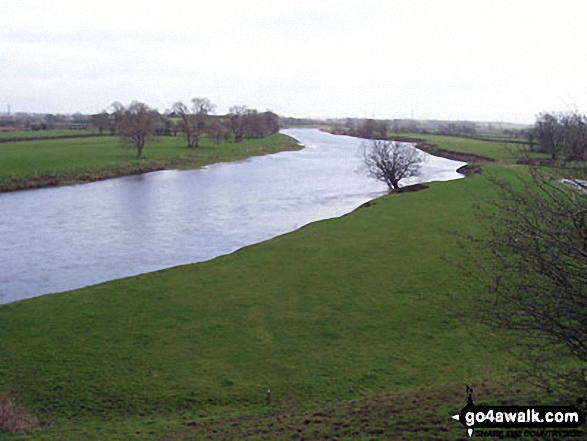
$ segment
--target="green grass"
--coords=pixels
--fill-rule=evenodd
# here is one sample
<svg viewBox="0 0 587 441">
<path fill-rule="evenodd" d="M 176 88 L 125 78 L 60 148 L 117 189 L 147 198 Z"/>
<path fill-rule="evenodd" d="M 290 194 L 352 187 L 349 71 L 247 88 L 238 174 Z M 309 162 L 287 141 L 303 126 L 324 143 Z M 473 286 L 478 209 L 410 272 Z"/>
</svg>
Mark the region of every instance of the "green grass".
<svg viewBox="0 0 587 441">
<path fill-rule="evenodd" d="M 481 138 L 490 140 L 503 141 L 508 141 L 524 143 L 529 143 L 528 138 L 520 137 L 516 138 L 499 132 L 478 132 L 473 136 L 476 138 Z"/>
<path fill-rule="evenodd" d="M 275 439 L 282 440 L 295 438 L 304 439 L 419 440 L 466 439 L 465 428 L 450 417 L 464 407 L 466 396 L 464 384 L 457 382 L 450 382 L 424 388 L 415 388 L 352 400 L 328 404 L 312 410 L 290 409 L 246 418 L 242 417 L 216 421 L 191 427 L 175 435 L 175 439 L 186 441 L 191 440 Z M 540 391 L 524 382 L 516 381 L 507 376 L 503 378 L 494 378 L 471 382 L 476 404 L 490 404 L 523 405 L 546 402 Z"/>
<path fill-rule="evenodd" d="M 426 134 L 408 134 L 399 134 L 402 136 L 412 138 L 422 139 L 428 144 L 447 150 L 463 153 L 479 155 L 499 161 L 506 162 L 515 162 L 516 158 L 516 152 L 528 150 L 526 146 L 505 141 L 499 142 L 450 136 Z M 548 158 L 548 155 L 533 153 L 529 156 L 534 157 Z"/>
<path fill-rule="evenodd" d="M 0 391 L 30 408 L 43 425 L 28 435 L 5 435 L 9 439 L 152 439 L 177 434 L 179 439 L 231 439 L 250 434 L 253 439 L 336 436 L 358 439 L 385 439 L 393 434 L 406 439 L 464 436 L 460 426 L 449 418 L 465 404 L 464 383 L 484 384 L 493 398 L 506 380 L 492 379 L 508 373 L 515 360 L 499 350 L 493 336 L 479 342 L 471 337 L 464 322 L 453 315 L 455 308 L 466 313 L 471 296 L 478 295 L 474 285 L 455 265 L 465 258 L 454 233 L 483 235 L 472 206 L 481 199 L 496 197 L 485 175 L 432 184 L 424 191 L 382 197 L 370 205 L 343 217 L 314 223 L 296 231 L 207 262 L 183 266 L 67 292 L 0 306 Z M 508 178 L 516 171 L 499 164 L 484 164 L 485 172 Z M 521 392 L 507 388 L 505 400 L 509 405 Z M 266 390 L 271 389 L 271 405 L 265 404 Z M 152 148 L 149 155 L 164 154 Z"/>
<path fill-rule="evenodd" d="M 141 160 L 136 160 L 136 150 L 130 147 L 122 148 L 117 137 L 84 138 L 0 143 L 0 191 L 12 190 L 90 181 L 164 168 L 196 168 L 216 162 L 240 160 L 250 156 L 277 152 L 283 150 L 293 150 L 301 148 L 286 135 L 276 134 L 267 138 L 247 140 L 237 144 L 232 142 L 216 144 L 206 138 L 198 149 L 188 149 L 181 137 L 161 137 L 146 147 Z"/>
</svg>

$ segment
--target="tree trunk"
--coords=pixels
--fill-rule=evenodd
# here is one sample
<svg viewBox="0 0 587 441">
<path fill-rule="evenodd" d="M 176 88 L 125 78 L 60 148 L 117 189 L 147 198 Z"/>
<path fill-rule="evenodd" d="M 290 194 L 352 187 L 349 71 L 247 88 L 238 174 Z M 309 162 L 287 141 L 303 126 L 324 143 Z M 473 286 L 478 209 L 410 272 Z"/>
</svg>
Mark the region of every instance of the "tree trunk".
<svg viewBox="0 0 587 441">
<path fill-rule="evenodd" d="M 143 147 L 144 147 L 144 141 L 138 141 L 137 144 L 137 159 L 141 159 Z"/>
</svg>

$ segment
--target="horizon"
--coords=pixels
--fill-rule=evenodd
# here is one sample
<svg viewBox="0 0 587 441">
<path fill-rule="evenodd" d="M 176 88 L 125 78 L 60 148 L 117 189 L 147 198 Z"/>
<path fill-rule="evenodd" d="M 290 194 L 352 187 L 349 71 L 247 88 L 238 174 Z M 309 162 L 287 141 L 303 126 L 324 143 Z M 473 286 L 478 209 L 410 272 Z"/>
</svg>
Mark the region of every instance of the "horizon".
<svg viewBox="0 0 587 441">
<path fill-rule="evenodd" d="M 468 122 L 476 124 L 498 124 L 524 126 L 532 126 L 534 123 L 517 123 L 509 121 L 491 120 L 448 120 L 436 119 L 396 118 L 392 119 L 382 118 L 381 121 L 415 121 L 424 123 L 429 122 Z M 10 110 L 10 113 L 4 112 L 0 112 L 0 117 L 28 116 L 41 117 L 51 115 L 57 116 L 72 117 L 78 114 L 85 117 L 91 116 L 95 114 L 77 112 L 69 113 L 61 113 L 37 112 L 15 111 Z M 358 121 L 373 118 L 339 117 L 313 118 L 311 117 L 302 117 L 287 115 L 276 115 L 281 118 L 300 120 L 309 120 L 317 123 L 342 120 L 354 119 Z M 170 108 L 163 111 L 157 109 L 153 109 L 162 115 L 166 115 L 167 111 L 172 112 Z M 229 113 L 222 114 L 212 113 L 211 115 L 220 117 L 229 115 Z"/>
<path fill-rule="evenodd" d="M 355 118 L 501 122 L 532 124 L 537 113 L 587 108 L 586 68 L 581 45 L 571 43 L 587 37 L 581 18 L 587 15 L 587 3 L 575 0 L 555 4 L 545 1 L 477 1 L 451 0 L 437 4 L 421 0 L 412 2 L 369 0 L 357 4 L 351 0 L 313 2 L 309 0 L 275 3 L 268 0 L 253 0 L 244 4 L 235 0 L 220 0 L 214 3 L 177 0 L 172 9 L 165 5 L 130 1 L 123 4 L 109 0 L 80 8 L 76 1 L 59 0 L 44 5 L 30 0 L 6 0 L 0 8 L 0 112 L 10 106 L 13 113 L 86 114 L 98 113 L 117 101 L 126 104 L 136 99 L 162 112 L 178 101 L 186 102 L 195 97 L 208 97 L 223 114 L 233 105 L 246 105 L 261 111 L 270 110 L 280 115 L 316 119 Z"/>
</svg>

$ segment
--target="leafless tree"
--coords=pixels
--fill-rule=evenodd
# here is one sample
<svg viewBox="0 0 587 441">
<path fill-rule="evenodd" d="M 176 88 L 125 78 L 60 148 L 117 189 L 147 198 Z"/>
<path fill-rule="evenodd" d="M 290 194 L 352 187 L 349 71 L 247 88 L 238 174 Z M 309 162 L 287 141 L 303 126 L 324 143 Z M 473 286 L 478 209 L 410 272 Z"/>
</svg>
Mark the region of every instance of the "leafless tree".
<svg viewBox="0 0 587 441">
<path fill-rule="evenodd" d="M 263 136 L 267 136 L 276 133 L 280 130 L 280 119 L 278 115 L 271 111 L 266 111 L 261 114 L 263 121 Z"/>
<path fill-rule="evenodd" d="M 587 117 L 578 113 L 578 111 L 564 112 L 542 113 L 538 115 L 532 132 L 538 141 L 536 148 L 532 142 L 531 149 L 537 151 L 550 154 L 552 160 L 564 159 L 567 160 L 582 160 L 587 158 Z"/>
<path fill-rule="evenodd" d="M 245 138 L 250 139 L 254 138 L 258 138 L 262 136 L 262 125 L 263 121 L 260 115 L 256 109 L 247 109 L 243 117 L 243 134 Z"/>
<path fill-rule="evenodd" d="M 517 353 L 526 361 L 531 380 L 558 392 L 565 389 L 570 393 L 587 393 L 587 194 L 579 189 L 564 186 L 560 181 L 549 178 L 533 166 L 529 177 L 514 182 L 494 179 L 498 190 L 496 202 L 482 212 L 481 221 L 485 223 L 488 236 L 465 241 L 471 253 L 467 273 L 474 276 L 479 283 L 481 296 L 473 296 L 472 319 L 489 327 L 506 338 L 508 346 L 520 349 Z M 563 389 L 557 379 L 564 382 Z"/>
<path fill-rule="evenodd" d="M 564 139 L 562 127 L 558 120 L 558 116 L 547 113 L 539 114 L 535 123 L 535 132 L 537 135 L 539 142 L 539 151 L 550 154 L 552 160 L 556 160 L 559 154 L 562 152 Z"/>
<path fill-rule="evenodd" d="M 372 139 L 376 138 L 377 128 L 377 121 L 373 119 L 365 119 L 357 130 L 358 136 L 364 138 L 368 139 Z"/>
<path fill-rule="evenodd" d="M 178 122 L 180 130 L 182 131 L 186 139 L 188 148 L 192 148 L 195 147 L 194 140 L 194 125 L 193 116 L 190 111 L 188 107 L 182 102 L 176 102 L 173 106 L 173 111 L 179 118 L 179 122 Z"/>
<path fill-rule="evenodd" d="M 246 109 L 242 119 L 243 121 L 243 135 L 248 139 L 268 136 L 279 131 L 279 117 L 274 113 L 269 111 L 260 113 L 255 109 Z"/>
<path fill-rule="evenodd" d="M 173 106 L 173 110 L 180 119 L 179 125 L 187 141 L 188 148 L 195 148 L 199 147 L 199 142 L 202 134 L 206 128 L 210 114 L 214 111 L 215 107 L 208 98 L 195 98 L 191 100 L 192 104 L 191 109 L 182 102 L 176 102 Z"/>
<path fill-rule="evenodd" d="M 410 145 L 391 141 L 379 140 L 374 140 L 369 143 L 362 143 L 362 149 L 364 164 L 368 175 L 386 183 L 390 191 L 397 191 L 400 189 L 399 180 L 417 175 L 420 165 L 423 160 L 423 155 L 416 149 Z"/>
<path fill-rule="evenodd" d="M 91 126 L 99 130 L 101 136 L 105 130 L 110 128 L 110 124 L 111 122 L 110 117 L 107 112 L 103 111 L 102 113 L 91 115 Z"/>
<path fill-rule="evenodd" d="M 209 115 L 214 112 L 215 106 L 208 98 L 202 98 L 198 97 L 192 99 L 192 109 L 194 117 L 194 128 L 195 148 L 199 147 L 199 141 L 201 136 L 206 129 L 207 124 L 209 119 Z"/>
<path fill-rule="evenodd" d="M 217 116 L 210 119 L 207 130 L 210 137 L 212 139 L 219 145 L 220 141 L 228 132 L 225 121 L 221 117 Z"/>
<path fill-rule="evenodd" d="M 135 146 L 137 150 L 137 158 L 140 159 L 146 142 L 153 139 L 158 118 L 158 113 L 142 102 L 134 101 L 127 107 L 117 102 L 112 105 L 114 109 L 113 119 L 115 124 L 116 130 L 123 144 L 131 144 Z"/>
<path fill-rule="evenodd" d="M 245 116 L 249 111 L 248 107 L 243 105 L 244 106 L 232 106 L 229 110 L 230 126 L 233 133 L 235 142 L 241 142 L 243 138 L 244 134 L 245 124 Z"/>
</svg>

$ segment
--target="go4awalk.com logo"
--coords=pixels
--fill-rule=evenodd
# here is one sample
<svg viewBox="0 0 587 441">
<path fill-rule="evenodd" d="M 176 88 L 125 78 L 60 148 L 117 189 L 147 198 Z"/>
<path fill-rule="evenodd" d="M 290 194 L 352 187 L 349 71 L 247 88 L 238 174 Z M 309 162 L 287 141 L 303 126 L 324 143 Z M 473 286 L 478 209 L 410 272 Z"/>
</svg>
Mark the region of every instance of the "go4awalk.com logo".
<svg viewBox="0 0 587 441">
<path fill-rule="evenodd" d="M 557 438 L 582 436 L 583 432 L 581 428 L 585 421 L 585 407 L 583 399 L 577 400 L 577 405 L 562 406 L 556 405 L 535 405 L 521 406 L 487 405 L 475 405 L 472 396 L 473 390 L 467 385 L 467 403 L 458 414 L 451 417 L 460 422 L 466 429 L 469 436 L 488 436 L 500 438 L 535 437 Z"/>
</svg>

